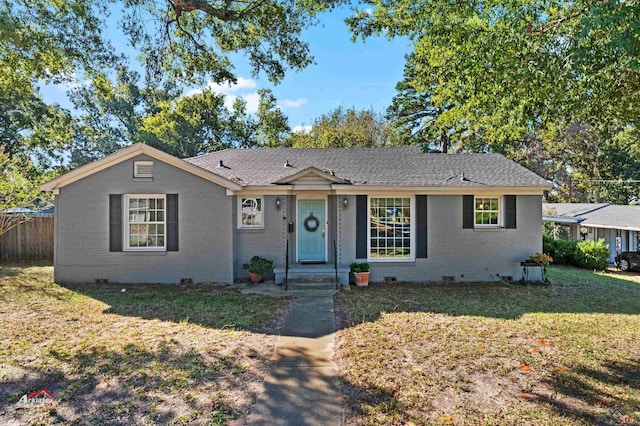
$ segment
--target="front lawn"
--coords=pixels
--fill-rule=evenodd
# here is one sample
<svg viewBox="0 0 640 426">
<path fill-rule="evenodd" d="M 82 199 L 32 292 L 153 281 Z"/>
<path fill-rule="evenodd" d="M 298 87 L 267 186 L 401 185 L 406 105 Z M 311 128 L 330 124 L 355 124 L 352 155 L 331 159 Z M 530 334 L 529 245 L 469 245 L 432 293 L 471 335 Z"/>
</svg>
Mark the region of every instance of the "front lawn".
<svg viewBox="0 0 640 426">
<path fill-rule="evenodd" d="M 266 372 L 266 364 L 273 352 L 277 328 L 289 303 L 287 299 L 242 295 L 226 286 L 214 285 L 99 286 L 92 284 L 67 288 L 53 284 L 51 266 L 0 265 L 0 424 L 18 423 L 141 424 L 224 424 L 247 410 Z M 53 392 L 56 402 L 53 409 L 14 409 L 14 405 L 24 393 L 43 388 Z"/>
<path fill-rule="evenodd" d="M 628 274 L 602 274 L 566 267 L 551 267 L 550 272 L 552 287 L 523 287 L 498 284 L 423 284 L 385 283 L 341 293 L 336 296 L 336 307 L 342 329 L 338 332 L 337 355 L 342 370 L 345 391 L 349 396 L 348 423 L 377 425 L 438 424 L 554 424 L 640 424 L 640 284 Z"/>
</svg>

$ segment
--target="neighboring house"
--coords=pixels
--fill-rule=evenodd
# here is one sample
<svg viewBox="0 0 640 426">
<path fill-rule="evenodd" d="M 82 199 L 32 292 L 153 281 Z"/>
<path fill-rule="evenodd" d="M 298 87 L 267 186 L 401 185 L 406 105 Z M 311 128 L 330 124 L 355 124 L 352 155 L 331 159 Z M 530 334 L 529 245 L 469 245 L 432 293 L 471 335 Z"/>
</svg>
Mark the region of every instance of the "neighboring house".
<svg viewBox="0 0 640 426">
<path fill-rule="evenodd" d="M 278 148 L 227 150 L 182 160 L 143 144 L 137 144 L 43 184 L 42 189 L 54 192 L 56 225 L 55 278 L 57 282 L 91 282 L 105 279 L 111 282 L 178 282 L 186 277 L 196 282 L 229 282 L 248 276 L 241 266 L 256 254 L 274 261 L 277 282 L 283 280 L 286 251 L 294 271 L 315 268 L 334 274 L 333 263 L 337 262 L 341 281 L 346 282 L 351 261 L 370 261 L 373 281 L 492 281 L 502 276 L 521 277 L 521 261 L 542 250 L 541 217 L 542 193 L 551 186 L 537 175 L 498 154 L 425 154 L 415 147 L 314 149 Z"/>
<path fill-rule="evenodd" d="M 610 256 L 610 263 L 614 262 L 617 251 L 637 251 L 639 247 L 638 242 L 640 235 L 640 206 L 620 205 L 615 205 L 604 203 L 543 203 L 543 221 L 567 226 L 569 239 L 574 241 L 586 239 L 596 241 L 603 238 L 609 246 Z M 619 237 L 619 246 L 617 243 Z"/>
<path fill-rule="evenodd" d="M 45 209 L 39 210 L 32 209 L 23 207 L 17 207 L 13 208 L 6 209 L 0 212 L 1 213 L 12 214 L 32 217 L 41 216 L 54 216 L 54 207 L 50 207 Z"/>
</svg>

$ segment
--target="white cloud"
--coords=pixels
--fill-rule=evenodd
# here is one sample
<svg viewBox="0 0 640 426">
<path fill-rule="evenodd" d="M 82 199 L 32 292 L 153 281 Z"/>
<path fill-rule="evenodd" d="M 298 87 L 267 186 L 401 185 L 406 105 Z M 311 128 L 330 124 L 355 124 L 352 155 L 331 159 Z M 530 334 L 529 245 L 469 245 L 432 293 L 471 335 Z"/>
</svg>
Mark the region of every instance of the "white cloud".
<svg viewBox="0 0 640 426">
<path fill-rule="evenodd" d="M 255 113 L 259 110 L 258 109 L 260 98 L 259 94 L 257 92 L 253 92 L 248 94 L 242 95 L 242 98 L 246 101 L 247 105 L 246 107 L 248 113 Z"/>
<path fill-rule="evenodd" d="M 232 110 L 233 106 L 234 103 L 237 98 L 237 96 L 235 95 L 225 95 L 225 99 L 224 103 L 226 107 L 228 110 Z"/>
<path fill-rule="evenodd" d="M 282 100 L 278 103 L 283 107 L 288 108 L 297 108 L 303 105 L 308 103 L 308 100 L 305 98 L 299 98 L 294 100 L 286 99 Z"/>
<path fill-rule="evenodd" d="M 190 97 L 201 93 L 205 90 L 201 88 L 196 88 L 198 89 L 193 89 L 188 91 L 183 94 L 184 97 Z"/>
<path fill-rule="evenodd" d="M 256 113 L 259 105 L 259 95 L 257 91 L 251 91 L 249 90 L 257 88 L 257 84 L 254 80 L 241 77 L 238 77 L 237 82 L 233 84 L 223 83 L 225 84 L 220 84 L 212 82 L 208 82 L 204 88 L 198 88 L 185 92 L 184 96 L 187 97 L 202 93 L 202 92 L 207 89 L 217 94 L 221 94 L 225 96 L 225 101 L 224 103 L 227 109 L 231 110 L 236 99 L 241 98 L 246 102 L 246 111 L 251 114 Z M 243 92 L 249 91 L 247 94 Z"/>
<path fill-rule="evenodd" d="M 292 128 L 292 132 L 295 133 L 305 133 L 309 134 L 312 129 L 312 126 L 310 125 L 297 125 Z"/>
<path fill-rule="evenodd" d="M 73 72 L 74 73 L 66 73 L 56 76 L 56 83 L 53 83 L 42 80 L 39 81 L 39 85 L 51 87 L 55 90 L 59 92 L 66 93 L 67 91 L 87 86 L 91 84 L 91 80 L 85 79 L 80 79 L 77 73 Z"/>
<path fill-rule="evenodd" d="M 236 83 L 222 83 L 222 84 L 211 82 L 211 81 L 206 84 L 204 88 L 199 88 L 193 89 L 185 93 L 184 96 L 191 96 L 202 93 L 206 89 L 208 89 L 215 93 L 220 94 L 224 94 L 228 95 L 234 93 L 249 89 L 253 89 L 258 86 L 255 81 L 251 79 L 246 79 L 239 76 Z"/>
<path fill-rule="evenodd" d="M 254 114 L 258 111 L 259 103 L 260 98 L 258 92 L 251 92 L 252 93 L 242 94 L 244 95 L 225 94 L 225 99 L 224 104 L 228 110 L 232 110 L 234 102 L 239 98 L 243 99 L 246 103 L 246 112 L 250 114 Z"/>
<path fill-rule="evenodd" d="M 242 77 L 238 77 L 237 82 L 232 84 L 227 83 L 223 84 L 219 84 L 210 82 L 206 86 L 216 93 L 223 93 L 227 94 L 236 92 L 248 89 L 253 89 L 258 85 L 255 81 L 251 79 L 246 79 Z"/>
</svg>

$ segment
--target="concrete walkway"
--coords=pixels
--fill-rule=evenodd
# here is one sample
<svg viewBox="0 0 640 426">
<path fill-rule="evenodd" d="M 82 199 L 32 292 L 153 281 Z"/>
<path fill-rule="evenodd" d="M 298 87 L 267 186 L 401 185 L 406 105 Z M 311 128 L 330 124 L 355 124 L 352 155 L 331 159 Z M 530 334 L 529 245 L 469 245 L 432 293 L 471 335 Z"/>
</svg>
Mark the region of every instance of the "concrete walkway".
<svg viewBox="0 0 640 426">
<path fill-rule="evenodd" d="M 333 358 L 334 348 L 335 324 L 333 298 L 328 295 L 316 296 L 296 296 L 292 302 L 291 310 L 286 317 L 282 332 L 275 349 L 272 369 L 265 379 L 263 392 L 259 395 L 249 414 L 245 419 L 245 424 L 256 425 L 320 425 L 324 426 L 341 425 L 343 418 L 343 409 L 340 399 L 337 376 L 338 370 Z"/>
</svg>

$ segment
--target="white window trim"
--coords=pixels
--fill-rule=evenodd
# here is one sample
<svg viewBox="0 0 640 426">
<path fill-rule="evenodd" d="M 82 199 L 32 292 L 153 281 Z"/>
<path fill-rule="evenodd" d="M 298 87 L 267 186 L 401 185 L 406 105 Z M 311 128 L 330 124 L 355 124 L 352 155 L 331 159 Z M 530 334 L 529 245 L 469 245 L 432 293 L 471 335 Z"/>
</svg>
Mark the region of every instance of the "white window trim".
<svg viewBox="0 0 640 426">
<path fill-rule="evenodd" d="M 386 193 L 367 195 L 367 261 L 373 263 L 415 262 L 416 234 L 415 195 L 403 195 Z M 371 257 L 371 198 L 410 198 L 410 212 L 411 216 L 410 233 L 410 256 L 405 258 L 393 258 Z"/>
<path fill-rule="evenodd" d="M 260 195 L 255 196 L 249 195 L 237 195 L 237 229 L 264 229 L 265 217 L 265 203 L 264 196 Z M 261 204 L 262 224 L 258 225 L 246 225 L 242 223 L 242 200 L 245 199 L 245 200 L 250 198 L 261 199 Z"/>
<path fill-rule="evenodd" d="M 152 251 L 157 252 L 162 251 L 166 251 L 167 241 L 167 217 L 168 213 L 167 208 L 166 194 L 124 194 L 124 207 L 123 212 L 124 216 L 123 220 L 124 230 L 124 251 Z M 130 247 L 129 212 L 129 198 L 147 198 L 164 199 L 164 219 L 163 223 L 164 227 L 164 247 Z"/>
<path fill-rule="evenodd" d="M 474 224 L 474 228 L 479 229 L 494 229 L 503 228 L 505 212 L 503 206 L 503 196 L 495 195 L 474 195 L 473 206 L 474 208 L 473 212 Z M 476 203 L 477 198 L 497 198 L 498 202 L 498 224 L 477 224 L 476 221 L 476 208 L 475 210 Z"/>
<path fill-rule="evenodd" d="M 134 178 L 153 178 L 153 172 L 150 174 L 140 174 L 139 169 L 139 167 L 153 167 L 155 162 L 151 161 L 134 161 Z"/>
</svg>

